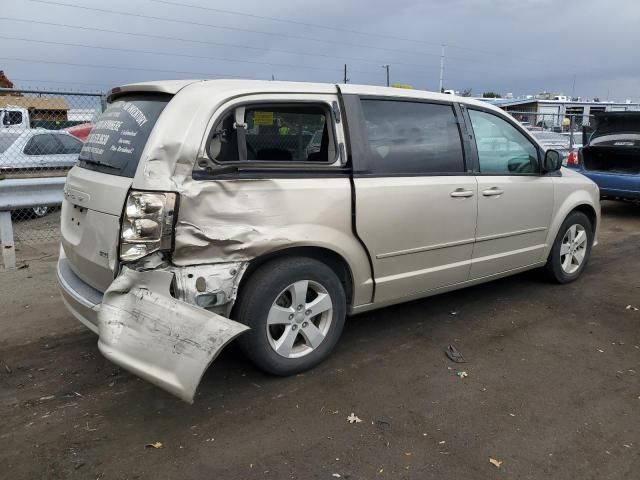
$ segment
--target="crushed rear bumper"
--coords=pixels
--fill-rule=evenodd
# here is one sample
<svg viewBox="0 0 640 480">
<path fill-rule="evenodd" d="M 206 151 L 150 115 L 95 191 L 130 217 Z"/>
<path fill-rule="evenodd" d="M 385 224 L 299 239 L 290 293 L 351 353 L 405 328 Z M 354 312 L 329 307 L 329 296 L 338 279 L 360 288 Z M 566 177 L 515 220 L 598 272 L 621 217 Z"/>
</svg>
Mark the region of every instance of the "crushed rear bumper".
<svg viewBox="0 0 640 480">
<path fill-rule="evenodd" d="M 57 274 L 63 299 L 67 307 L 75 317 L 99 336 L 98 346 L 103 355 L 114 363 L 188 402 L 193 403 L 195 392 L 203 374 L 222 349 L 237 336 L 247 330 L 246 326 L 205 309 L 173 297 L 170 291 L 175 273 L 165 270 L 136 271 L 125 267 L 104 294 L 92 288 L 76 276 L 62 253 L 58 263 Z"/>
</svg>

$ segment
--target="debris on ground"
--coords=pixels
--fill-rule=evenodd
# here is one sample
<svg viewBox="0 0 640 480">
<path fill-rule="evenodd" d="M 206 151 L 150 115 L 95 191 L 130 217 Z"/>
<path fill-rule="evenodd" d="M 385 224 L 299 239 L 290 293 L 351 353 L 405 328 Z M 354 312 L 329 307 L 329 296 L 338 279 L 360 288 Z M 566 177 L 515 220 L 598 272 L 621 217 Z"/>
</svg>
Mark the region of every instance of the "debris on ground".
<svg viewBox="0 0 640 480">
<path fill-rule="evenodd" d="M 350 424 L 363 422 L 362 421 L 362 420 L 353 413 L 355 412 L 352 412 L 347 418 L 347 420 Z"/>
<path fill-rule="evenodd" d="M 463 378 L 468 377 L 468 373 L 465 371 L 458 371 L 457 373 L 456 371 L 456 376 L 457 376 L 462 379 L 465 379 Z"/>
<path fill-rule="evenodd" d="M 636 307 L 629 304 L 629 305 L 626 306 L 625 309 L 628 310 L 638 311 L 640 309 Z"/>
<path fill-rule="evenodd" d="M 160 442 L 153 442 L 155 443 L 147 444 L 146 443 L 145 448 L 150 448 L 159 449 L 163 448 L 163 444 Z"/>
<path fill-rule="evenodd" d="M 457 310 L 453 310 L 449 312 L 451 316 L 452 315 L 457 315 L 459 312 Z"/>
<path fill-rule="evenodd" d="M 489 462 L 497 468 L 500 468 L 503 462 L 503 461 L 498 460 L 490 457 L 489 460 Z"/>
<path fill-rule="evenodd" d="M 452 344 L 449 344 L 444 351 L 447 357 L 452 361 L 456 363 L 465 363 L 466 361 L 463 356 L 461 352 Z"/>
<path fill-rule="evenodd" d="M 1 360 L 0 359 L 0 364 L 4 364 L 4 368 L 7 373 L 10 374 L 12 373 L 12 369 L 11 368 L 5 361 Z"/>
<path fill-rule="evenodd" d="M 341 475 L 338 473 L 334 473 L 333 472 L 332 477 L 338 478 L 341 478 Z"/>
</svg>

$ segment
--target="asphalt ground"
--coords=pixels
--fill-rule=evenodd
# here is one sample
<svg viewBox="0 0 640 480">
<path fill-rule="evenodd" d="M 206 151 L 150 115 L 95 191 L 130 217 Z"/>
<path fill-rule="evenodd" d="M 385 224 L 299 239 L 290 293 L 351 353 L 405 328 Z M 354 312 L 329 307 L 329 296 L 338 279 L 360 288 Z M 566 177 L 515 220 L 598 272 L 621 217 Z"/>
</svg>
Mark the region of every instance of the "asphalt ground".
<svg viewBox="0 0 640 480">
<path fill-rule="evenodd" d="M 530 272 L 459 291 L 350 318 L 334 355 L 314 370 L 290 378 L 275 378 L 257 371 L 231 344 L 206 373 L 193 405 L 188 405 L 109 363 L 98 351 L 95 338 L 65 310 L 54 282 L 57 243 L 18 244 L 18 258 L 26 268 L 0 274 L 0 478 L 13 479 L 291 479 L 492 479 L 640 479 L 640 309 L 640 268 L 640 206 L 604 201 L 600 245 L 594 249 L 589 266 L 579 281 L 563 286 L 548 283 L 540 272 Z M 442 350 L 454 343 L 468 361 L 462 365 L 451 362 Z M 362 422 L 348 423 L 352 412 Z M 28 236 L 28 222 L 18 228 Z M 146 446 L 160 441 L 161 449 Z"/>
</svg>

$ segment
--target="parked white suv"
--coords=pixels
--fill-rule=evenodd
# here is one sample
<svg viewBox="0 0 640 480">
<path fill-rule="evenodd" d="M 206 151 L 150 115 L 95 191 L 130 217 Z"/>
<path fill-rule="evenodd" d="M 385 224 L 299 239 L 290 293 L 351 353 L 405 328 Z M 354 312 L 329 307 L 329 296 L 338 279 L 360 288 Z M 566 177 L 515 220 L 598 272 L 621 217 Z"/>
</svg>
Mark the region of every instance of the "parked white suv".
<svg viewBox="0 0 640 480">
<path fill-rule="evenodd" d="M 559 152 L 545 149 L 509 115 L 485 103 L 445 94 L 367 86 L 225 80 L 156 82 L 123 86 L 110 91 L 108 106 L 84 144 L 79 163 L 68 175 L 62 212 L 62 246 L 57 270 L 63 297 L 73 315 L 99 335 L 99 348 L 110 360 L 190 402 L 204 371 L 226 344 L 238 335 L 242 350 L 262 369 L 281 376 L 313 367 L 331 352 L 341 333 L 346 316 L 443 292 L 545 266 L 551 277 L 562 284 L 576 279 L 585 267 L 596 239 L 600 210 L 596 185 L 577 173 L 562 168 Z M 323 131 L 318 148 L 306 148 L 317 130 Z"/>
</svg>

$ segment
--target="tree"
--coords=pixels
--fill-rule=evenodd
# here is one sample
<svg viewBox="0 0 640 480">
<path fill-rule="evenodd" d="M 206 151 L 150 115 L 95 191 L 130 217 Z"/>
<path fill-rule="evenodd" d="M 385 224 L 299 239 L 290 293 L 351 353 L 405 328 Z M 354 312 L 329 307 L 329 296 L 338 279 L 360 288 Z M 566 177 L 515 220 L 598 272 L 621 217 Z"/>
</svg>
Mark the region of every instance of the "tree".
<svg viewBox="0 0 640 480">
<path fill-rule="evenodd" d="M 470 88 L 462 91 L 461 96 L 464 97 L 470 97 L 472 92 L 472 89 Z"/>
<path fill-rule="evenodd" d="M 501 95 L 492 91 L 488 91 L 490 92 L 484 92 L 482 95 L 483 98 L 502 98 Z"/>
</svg>

